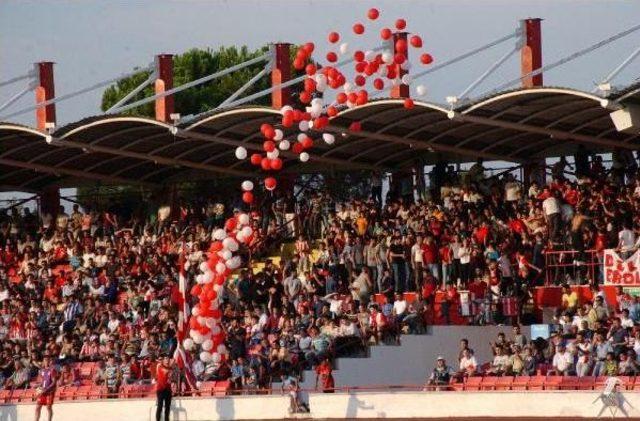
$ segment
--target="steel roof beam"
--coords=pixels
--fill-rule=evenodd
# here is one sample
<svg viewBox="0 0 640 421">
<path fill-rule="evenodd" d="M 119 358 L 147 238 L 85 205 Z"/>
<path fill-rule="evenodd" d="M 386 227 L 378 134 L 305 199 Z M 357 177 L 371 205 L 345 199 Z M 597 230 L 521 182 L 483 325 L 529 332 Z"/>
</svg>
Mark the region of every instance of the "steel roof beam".
<svg viewBox="0 0 640 421">
<path fill-rule="evenodd" d="M 570 132 L 520 123 L 500 120 L 496 120 L 489 118 L 466 114 L 461 114 L 457 112 L 451 112 L 449 117 L 456 121 L 490 126 L 545 135 L 562 140 L 567 140 L 609 148 L 622 148 L 634 150 L 637 149 L 637 145 L 631 145 L 623 142 Z"/>
</svg>

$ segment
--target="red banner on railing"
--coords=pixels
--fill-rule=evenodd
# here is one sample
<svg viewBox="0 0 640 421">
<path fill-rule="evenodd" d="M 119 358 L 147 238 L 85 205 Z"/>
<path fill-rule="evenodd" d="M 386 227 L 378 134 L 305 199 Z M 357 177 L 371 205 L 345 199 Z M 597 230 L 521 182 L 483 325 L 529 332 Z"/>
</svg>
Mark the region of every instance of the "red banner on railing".
<svg viewBox="0 0 640 421">
<path fill-rule="evenodd" d="M 613 249 L 606 249 L 604 252 L 604 283 L 610 285 L 625 285 L 623 286 L 635 285 L 640 286 L 640 251 L 637 251 L 631 256 L 624 261 Z"/>
</svg>

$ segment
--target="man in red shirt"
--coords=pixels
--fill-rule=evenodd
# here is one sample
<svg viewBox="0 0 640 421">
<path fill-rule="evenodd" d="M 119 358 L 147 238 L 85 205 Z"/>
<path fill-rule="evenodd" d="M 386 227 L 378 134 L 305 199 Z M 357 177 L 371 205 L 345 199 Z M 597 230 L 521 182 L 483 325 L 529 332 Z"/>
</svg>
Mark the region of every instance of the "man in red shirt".
<svg viewBox="0 0 640 421">
<path fill-rule="evenodd" d="M 432 274 L 435 279 L 440 279 L 438 264 L 438 249 L 436 245 L 432 236 L 427 236 L 425 242 L 422 246 L 423 256 L 423 260 L 424 264 Z"/>
<path fill-rule="evenodd" d="M 172 372 L 173 370 L 170 357 L 165 354 L 156 369 L 156 390 L 157 398 L 156 421 L 160 421 L 162 412 L 164 405 L 164 420 L 169 421 L 169 417 L 172 395 Z"/>
</svg>

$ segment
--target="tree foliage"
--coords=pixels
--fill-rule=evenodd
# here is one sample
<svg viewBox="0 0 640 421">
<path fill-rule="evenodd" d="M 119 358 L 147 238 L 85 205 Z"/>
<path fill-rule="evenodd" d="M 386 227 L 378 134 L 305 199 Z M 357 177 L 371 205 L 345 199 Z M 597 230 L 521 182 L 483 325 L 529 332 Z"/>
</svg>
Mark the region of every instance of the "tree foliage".
<svg viewBox="0 0 640 421">
<path fill-rule="evenodd" d="M 246 46 L 238 48 L 234 47 L 222 47 L 218 50 L 206 49 L 191 49 L 182 54 L 174 56 L 174 86 L 178 86 L 265 54 L 268 50 L 268 45 L 250 52 Z M 216 79 L 180 92 L 175 95 L 175 108 L 182 116 L 201 113 L 214 108 L 220 104 L 256 74 L 265 66 L 265 62 L 259 62 Z M 150 75 L 150 71 L 140 71 L 139 73 L 119 81 L 105 90 L 103 94 L 101 107 L 104 112 L 147 79 Z M 152 102 L 123 112 L 123 114 L 139 116 L 154 117 L 154 103 Z M 270 88 L 270 77 L 266 75 L 251 86 L 243 95 L 247 95 Z M 129 101 L 131 102 L 148 97 L 153 96 L 153 83 Z M 253 101 L 253 104 L 270 105 L 270 96 L 266 95 Z M 291 47 L 292 60 L 296 49 Z M 293 78 L 302 73 L 294 71 Z"/>
</svg>

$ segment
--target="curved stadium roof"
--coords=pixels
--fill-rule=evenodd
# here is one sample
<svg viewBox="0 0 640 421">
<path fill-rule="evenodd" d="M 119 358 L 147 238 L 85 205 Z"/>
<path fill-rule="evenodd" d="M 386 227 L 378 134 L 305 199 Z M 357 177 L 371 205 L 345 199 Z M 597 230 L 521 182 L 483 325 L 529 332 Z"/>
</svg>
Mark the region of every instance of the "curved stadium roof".
<svg viewBox="0 0 640 421">
<path fill-rule="evenodd" d="M 635 149 L 640 148 L 639 135 L 617 132 L 608 114 L 629 102 L 640 103 L 637 84 L 605 97 L 571 89 L 547 87 L 507 91 L 450 109 L 441 105 L 418 101 L 411 111 L 404 108 L 402 99 L 384 99 L 372 101 L 363 106 L 344 110 L 333 118 L 329 129 L 338 133 L 335 144 L 331 146 L 317 140 L 310 161 L 302 166 L 292 152 L 281 152 L 281 158 L 295 161 L 285 166 L 287 172 L 302 172 L 385 169 L 401 168 L 421 159 L 428 163 L 443 159 L 450 161 L 472 161 L 478 158 L 522 162 L 530 158 L 555 156 L 573 153 L 578 143 L 596 151 L 610 151 L 617 147 Z M 92 117 L 56 129 L 50 137 L 35 129 L 11 123 L 0 123 L 0 189 L 37 191 L 49 184 L 72 186 L 89 183 L 158 185 L 165 183 L 223 176 L 253 176 L 259 172 L 247 161 L 238 161 L 234 154 L 235 147 L 243 144 L 250 152 L 262 150 L 259 126 L 265 122 L 278 123 L 280 112 L 271 108 L 258 106 L 247 106 L 209 114 L 176 127 L 152 119 L 109 115 Z M 353 121 L 361 121 L 362 131 L 352 133 L 348 128 Z"/>
</svg>

